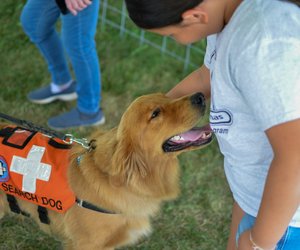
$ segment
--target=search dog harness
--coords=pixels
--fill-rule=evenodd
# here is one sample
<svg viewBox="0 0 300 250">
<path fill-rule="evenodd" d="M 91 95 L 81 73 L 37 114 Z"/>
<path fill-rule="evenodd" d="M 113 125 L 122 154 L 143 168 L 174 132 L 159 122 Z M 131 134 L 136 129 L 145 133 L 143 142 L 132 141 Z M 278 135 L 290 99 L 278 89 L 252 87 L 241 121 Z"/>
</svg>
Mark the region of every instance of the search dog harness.
<svg viewBox="0 0 300 250">
<path fill-rule="evenodd" d="M 70 164 L 69 159 L 70 150 L 73 145 L 58 138 L 54 138 L 45 134 L 22 127 L 13 126 L 9 126 L 0 130 L 0 187 L 7 195 L 7 200 L 12 211 L 21 214 L 28 216 L 26 212 L 21 210 L 18 205 L 15 197 L 37 204 L 40 221 L 47 224 L 50 224 L 47 208 L 63 214 L 72 206 L 76 203 L 80 206 L 85 208 L 104 213 L 114 214 L 115 213 L 98 207 L 86 201 L 78 199 L 70 188 L 67 181 L 67 169 Z M 80 164 L 80 155 L 76 161 Z"/>
</svg>

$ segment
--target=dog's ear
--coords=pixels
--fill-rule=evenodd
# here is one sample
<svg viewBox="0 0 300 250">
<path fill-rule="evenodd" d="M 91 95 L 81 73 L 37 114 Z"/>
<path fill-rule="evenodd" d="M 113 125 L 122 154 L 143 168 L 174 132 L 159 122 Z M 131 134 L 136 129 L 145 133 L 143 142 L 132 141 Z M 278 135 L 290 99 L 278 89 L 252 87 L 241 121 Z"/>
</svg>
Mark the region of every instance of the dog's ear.
<svg viewBox="0 0 300 250">
<path fill-rule="evenodd" d="M 147 174 L 147 170 L 145 162 L 145 155 L 139 149 L 138 151 L 138 147 L 129 142 L 127 142 L 123 139 L 118 142 L 116 146 L 115 151 L 112 158 L 112 168 L 110 172 L 111 174 L 111 179 L 113 183 L 118 185 L 127 184 L 137 178 L 144 178 Z"/>
</svg>

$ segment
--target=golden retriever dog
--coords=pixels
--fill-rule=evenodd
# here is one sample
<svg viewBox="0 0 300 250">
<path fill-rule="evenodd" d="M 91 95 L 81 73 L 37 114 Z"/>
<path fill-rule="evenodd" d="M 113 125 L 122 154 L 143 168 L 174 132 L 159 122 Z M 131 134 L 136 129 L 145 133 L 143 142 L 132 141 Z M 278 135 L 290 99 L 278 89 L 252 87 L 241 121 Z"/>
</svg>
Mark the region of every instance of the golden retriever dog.
<svg viewBox="0 0 300 250">
<path fill-rule="evenodd" d="M 150 219 L 159 211 L 162 202 L 174 199 L 179 195 L 179 165 L 177 157 L 180 153 L 196 149 L 208 144 L 212 139 L 212 132 L 209 126 L 195 127 L 197 122 L 202 118 L 205 111 L 205 101 L 203 95 L 199 93 L 176 99 L 171 99 L 162 94 L 158 93 L 139 97 L 131 103 L 123 115 L 118 126 L 104 132 L 97 131 L 88 138 L 94 141 L 93 150 L 88 151 L 80 145 L 74 145 L 71 150 L 67 176 L 68 184 L 76 197 L 80 198 L 81 202 L 74 203 L 66 212 L 62 213 L 47 209 L 49 224 L 41 223 L 37 209 L 37 205 L 26 201 L 15 196 L 18 205 L 23 214 L 29 214 L 40 226 L 44 230 L 58 236 L 62 241 L 65 249 L 92 250 L 110 250 L 135 243 L 142 237 L 148 235 L 151 231 Z M 0 217 L 7 213 L 11 212 L 5 193 L 0 189 Z M 88 208 L 84 207 L 84 203 L 90 204 Z"/>
</svg>

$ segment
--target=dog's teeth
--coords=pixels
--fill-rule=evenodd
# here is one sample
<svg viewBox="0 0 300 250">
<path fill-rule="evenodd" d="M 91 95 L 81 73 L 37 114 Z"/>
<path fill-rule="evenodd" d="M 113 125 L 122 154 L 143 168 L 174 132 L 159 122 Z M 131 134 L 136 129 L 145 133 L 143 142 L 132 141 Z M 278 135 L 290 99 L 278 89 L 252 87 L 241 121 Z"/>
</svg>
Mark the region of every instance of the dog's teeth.
<svg viewBox="0 0 300 250">
<path fill-rule="evenodd" d="M 184 140 L 184 138 L 178 135 L 177 135 L 173 137 L 172 136 L 172 140 L 178 141 L 183 140 Z"/>
<path fill-rule="evenodd" d="M 210 136 L 205 133 L 203 133 L 201 137 L 203 139 L 205 139 L 209 137 Z"/>
<path fill-rule="evenodd" d="M 203 133 L 201 136 L 202 139 L 206 139 L 210 137 L 211 135 L 211 133 L 206 134 L 208 133 Z"/>
</svg>

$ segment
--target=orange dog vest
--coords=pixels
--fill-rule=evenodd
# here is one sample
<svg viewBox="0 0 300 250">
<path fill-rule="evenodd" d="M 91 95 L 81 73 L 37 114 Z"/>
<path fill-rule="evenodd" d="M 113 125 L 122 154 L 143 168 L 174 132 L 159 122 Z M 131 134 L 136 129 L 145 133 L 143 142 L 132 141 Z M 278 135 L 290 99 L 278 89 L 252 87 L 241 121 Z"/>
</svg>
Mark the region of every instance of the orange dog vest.
<svg viewBox="0 0 300 250">
<path fill-rule="evenodd" d="M 67 183 L 67 168 L 69 165 L 69 154 L 71 146 L 58 139 L 52 139 L 38 132 L 34 132 L 18 127 L 6 127 L 0 131 L 0 188 L 7 193 L 14 196 L 34 203 L 40 206 L 54 210 L 58 212 L 63 213 L 73 205 L 76 199 L 74 194 Z"/>
</svg>

